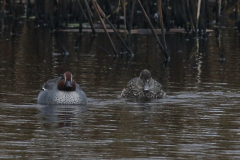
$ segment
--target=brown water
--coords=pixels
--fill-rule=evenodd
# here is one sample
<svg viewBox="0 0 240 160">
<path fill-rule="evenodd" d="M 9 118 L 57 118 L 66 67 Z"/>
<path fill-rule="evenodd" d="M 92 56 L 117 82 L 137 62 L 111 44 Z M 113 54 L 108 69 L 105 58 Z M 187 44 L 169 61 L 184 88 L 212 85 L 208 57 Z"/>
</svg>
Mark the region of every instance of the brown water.
<svg viewBox="0 0 240 160">
<path fill-rule="evenodd" d="M 133 35 L 132 40 L 132 48 L 135 55 L 131 60 L 127 55 L 121 55 L 114 59 L 92 43 L 98 44 L 109 51 L 112 50 L 104 33 L 99 34 L 95 39 L 88 33 L 81 34 L 68 32 L 52 33 L 47 29 L 34 27 L 32 23 L 19 24 L 18 36 L 12 37 L 7 27 L 0 35 L 0 159 L 133 159 L 240 159 L 240 110 L 239 106 L 240 88 L 240 61 L 239 38 L 234 30 L 224 29 L 219 41 L 225 50 L 219 49 L 213 32 L 206 40 L 196 40 L 182 33 L 166 34 L 167 44 L 171 54 L 171 60 L 167 70 L 162 66 L 163 58 L 152 35 Z M 88 97 L 88 106 L 46 106 L 37 104 L 37 96 L 44 82 L 61 74 L 68 70 L 75 75 L 74 79 L 82 88 Z M 151 71 L 153 78 L 160 82 L 168 96 L 164 99 L 145 101 L 147 100 L 120 99 L 120 93 L 130 79 L 139 75 L 140 71 L 146 68 Z M 65 58 L 57 53 L 62 53 L 60 43 L 68 49 L 70 55 Z M 117 48 L 121 50 L 122 46 L 116 37 L 112 35 Z M 75 43 L 79 36 L 78 48 L 74 49 Z M 225 61 L 219 60 L 222 52 Z"/>
</svg>

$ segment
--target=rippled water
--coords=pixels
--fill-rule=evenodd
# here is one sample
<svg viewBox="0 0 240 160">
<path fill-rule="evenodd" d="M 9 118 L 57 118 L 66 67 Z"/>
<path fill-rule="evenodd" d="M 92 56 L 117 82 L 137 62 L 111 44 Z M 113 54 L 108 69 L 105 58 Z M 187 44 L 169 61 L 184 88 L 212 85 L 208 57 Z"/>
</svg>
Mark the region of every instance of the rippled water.
<svg viewBox="0 0 240 160">
<path fill-rule="evenodd" d="M 167 70 L 163 66 L 163 58 L 152 35 L 132 35 L 132 49 L 135 55 L 132 59 L 124 53 L 116 58 L 107 54 L 93 43 L 97 44 L 111 52 L 111 47 L 104 33 L 99 33 L 95 38 L 89 33 L 80 34 L 72 32 L 51 32 L 47 29 L 36 27 L 30 22 L 19 24 L 18 35 L 14 37 L 10 35 L 10 29 L 6 28 L 0 35 L 0 159 L 111 159 L 217 159 L 240 159 L 240 111 L 239 107 L 240 87 L 239 83 L 240 77 L 240 64 L 239 37 L 233 29 L 222 29 L 222 36 L 218 44 L 213 32 L 207 39 L 197 40 L 182 33 L 166 34 L 167 44 L 171 54 L 171 60 Z M 82 87 L 88 97 L 88 106 L 69 106 L 61 105 L 55 106 L 37 105 L 37 96 L 44 82 L 61 74 L 67 70 L 73 72 L 75 81 Z M 164 99 L 155 100 L 121 99 L 120 93 L 130 79 L 139 75 L 140 71 L 146 68 L 151 71 L 153 78 L 160 82 L 168 96 Z M 62 57 L 60 44 L 64 45 L 71 54 L 67 57 Z M 118 50 L 123 50 L 121 44 L 113 34 L 111 34 Z M 74 48 L 76 43 L 79 48 Z"/>
</svg>

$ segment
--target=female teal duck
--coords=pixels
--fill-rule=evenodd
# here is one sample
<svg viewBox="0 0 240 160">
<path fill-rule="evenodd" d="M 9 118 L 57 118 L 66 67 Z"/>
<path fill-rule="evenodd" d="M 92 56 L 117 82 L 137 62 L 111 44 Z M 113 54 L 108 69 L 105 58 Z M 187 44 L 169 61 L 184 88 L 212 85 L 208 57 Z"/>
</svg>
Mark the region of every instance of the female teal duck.
<svg viewBox="0 0 240 160">
<path fill-rule="evenodd" d="M 137 77 L 130 80 L 125 88 L 122 90 L 121 97 L 126 98 L 144 98 L 142 97 L 151 98 L 161 98 L 165 97 L 166 93 L 162 90 L 162 88 L 161 84 L 156 81 L 157 80 L 152 79 L 151 74 L 147 69 L 145 69 L 140 73 L 140 77 Z"/>
<path fill-rule="evenodd" d="M 65 72 L 63 76 L 53 79 L 49 80 L 43 85 L 42 90 L 39 94 L 38 97 L 38 103 L 41 104 L 83 104 L 83 105 L 87 104 L 87 98 L 86 94 L 82 91 L 79 85 L 73 80 L 72 75 L 70 72 Z"/>
</svg>

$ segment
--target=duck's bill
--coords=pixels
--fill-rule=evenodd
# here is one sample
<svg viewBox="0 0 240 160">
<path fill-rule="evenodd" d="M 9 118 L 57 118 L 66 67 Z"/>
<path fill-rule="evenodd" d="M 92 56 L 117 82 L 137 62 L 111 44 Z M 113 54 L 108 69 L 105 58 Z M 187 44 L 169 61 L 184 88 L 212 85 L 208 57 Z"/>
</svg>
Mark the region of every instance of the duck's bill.
<svg viewBox="0 0 240 160">
<path fill-rule="evenodd" d="M 150 90 L 150 88 L 148 84 L 147 83 L 144 87 L 144 91 L 147 92 L 151 91 Z"/>
<path fill-rule="evenodd" d="M 65 86 L 68 88 L 72 88 L 71 81 L 67 80 L 69 81 L 66 81 Z"/>
</svg>

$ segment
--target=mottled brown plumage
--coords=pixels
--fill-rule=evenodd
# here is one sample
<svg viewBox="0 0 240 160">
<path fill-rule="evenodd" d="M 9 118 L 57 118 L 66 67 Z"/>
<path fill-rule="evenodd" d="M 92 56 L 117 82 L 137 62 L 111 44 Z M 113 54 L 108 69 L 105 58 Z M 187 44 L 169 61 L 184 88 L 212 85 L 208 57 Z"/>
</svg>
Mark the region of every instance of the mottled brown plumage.
<svg viewBox="0 0 240 160">
<path fill-rule="evenodd" d="M 123 90 L 121 94 L 121 97 L 126 98 L 140 98 L 144 97 L 151 98 L 163 98 L 166 94 L 162 89 L 162 87 L 160 83 L 159 83 L 155 80 L 151 78 L 151 73 L 146 69 L 144 69 L 140 74 L 140 76 L 132 79 L 128 82 L 127 86 Z"/>
</svg>

